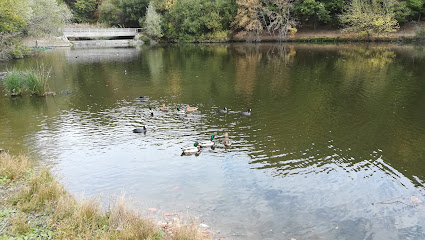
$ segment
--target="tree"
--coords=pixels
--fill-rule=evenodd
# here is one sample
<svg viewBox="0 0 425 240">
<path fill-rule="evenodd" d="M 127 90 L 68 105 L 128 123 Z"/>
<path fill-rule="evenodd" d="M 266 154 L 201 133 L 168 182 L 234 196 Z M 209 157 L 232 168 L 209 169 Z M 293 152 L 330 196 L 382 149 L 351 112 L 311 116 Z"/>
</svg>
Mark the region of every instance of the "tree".
<svg viewBox="0 0 425 240">
<path fill-rule="evenodd" d="M 28 2 L 31 9 L 31 13 L 28 18 L 26 28 L 25 26 L 24 31 L 27 35 L 34 36 L 41 36 L 53 34 L 58 33 L 59 28 L 72 19 L 72 15 L 70 11 L 67 6 L 63 3 L 59 4 L 56 0 L 33 0 Z"/>
<path fill-rule="evenodd" d="M 0 32 L 5 33 L 19 32 L 26 24 L 26 18 L 29 14 L 30 10 L 28 6 L 24 0 L 2 0 L 2 2 L 0 5 Z"/>
<path fill-rule="evenodd" d="M 100 3 L 99 0 L 74 0 L 76 1 L 72 3 L 72 10 L 74 14 L 74 20 L 79 23 L 84 22 L 93 22 L 97 20 L 97 11 L 99 3 Z"/>
<path fill-rule="evenodd" d="M 254 32 L 256 36 L 256 40 L 259 40 L 259 34 L 264 30 L 263 25 L 260 19 L 262 11 L 262 5 L 259 0 L 236 0 L 238 7 L 237 13 L 233 22 L 234 28 L 239 29 L 246 32 Z"/>
<path fill-rule="evenodd" d="M 322 22 L 326 22 L 330 20 L 330 12 L 325 8 L 325 4 L 321 2 L 313 0 L 305 0 L 295 5 L 294 10 L 298 17 L 299 16 L 302 20 L 307 21 L 313 21 L 313 28 L 316 29 L 316 26 L 318 21 Z"/>
<path fill-rule="evenodd" d="M 160 38 L 162 34 L 161 29 L 161 17 L 156 11 L 152 3 L 153 2 L 150 2 L 147 9 L 145 20 L 144 28 L 147 35 L 151 37 L 156 39 Z"/>
<path fill-rule="evenodd" d="M 398 23 L 394 16 L 394 11 L 392 11 L 393 3 L 389 0 L 371 0 L 370 2 L 367 0 L 352 0 L 352 1 L 346 12 L 340 15 L 340 19 L 341 23 L 345 25 L 344 31 L 348 32 L 361 33 L 366 33 L 369 39 L 371 34 L 379 34 L 393 32 L 397 31 L 399 27 Z"/>
<path fill-rule="evenodd" d="M 140 23 L 144 22 L 142 18 L 146 15 L 146 11 L 150 0 L 104 0 L 99 7 L 99 19 L 101 22 L 105 22 L 111 25 L 123 26 L 130 27 L 141 27 Z"/>
<path fill-rule="evenodd" d="M 267 4 L 263 8 L 264 13 L 267 18 L 265 24 L 266 28 L 269 32 L 273 34 L 277 32 L 280 41 L 285 40 L 287 36 L 288 32 L 296 30 L 295 29 L 296 22 L 292 15 L 291 11 L 294 5 L 295 0 L 268 0 Z"/>
</svg>

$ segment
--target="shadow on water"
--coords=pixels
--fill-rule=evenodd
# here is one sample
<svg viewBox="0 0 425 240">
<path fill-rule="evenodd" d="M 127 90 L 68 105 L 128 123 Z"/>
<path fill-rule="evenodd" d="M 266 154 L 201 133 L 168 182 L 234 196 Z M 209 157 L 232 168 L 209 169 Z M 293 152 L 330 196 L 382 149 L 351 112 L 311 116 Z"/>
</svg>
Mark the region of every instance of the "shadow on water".
<svg viewBox="0 0 425 240">
<path fill-rule="evenodd" d="M 28 152 L 53 165 L 56 172 L 64 177 L 63 181 L 69 191 L 76 194 L 109 196 L 126 192 L 144 209 L 150 207 L 197 216 L 217 230 L 219 236 L 235 239 L 319 239 L 424 239 L 425 219 L 423 201 L 425 134 L 424 54 L 423 50 L 410 46 L 378 45 L 320 45 L 232 44 L 228 45 L 174 45 L 137 49 L 106 49 L 62 50 L 43 53 L 39 58 L 14 61 L 7 65 L 22 68 L 42 62 L 53 67 L 50 88 L 58 93 L 56 97 L 37 98 L 25 96 L 21 98 L 0 97 L 0 146 L 15 153 Z M 195 155 L 181 157 L 181 147 L 193 145 L 195 141 L 208 140 L 212 134 L 216 135 L 217 148 L 208 148 Z M 198 112 L 178 115 L 177 107 L 184 109 L 186 105 L 199 107 Z M 228 132 L 233 143 L 231 148 L 223 148 L 224 132 Z M 132 129 L 147 126 L 147 134 L 133 134 Z M 253 113 L 249 118 L 239 115 L 250 107 Z M 149 96 L 151 100 L 144 102 L 136 100 L 140 96 Z M 228 114 L 218 114 L 216 110 L 228 107 Z M 171 111 L 160 112 L 161 105 L 166 104 Z M 7 66 L 2 62 L 0 70 Z M 153 108 L 153 117 L 148 108 Z M 71 94 L 59 93 L 66 90 Z"/>
</svg>

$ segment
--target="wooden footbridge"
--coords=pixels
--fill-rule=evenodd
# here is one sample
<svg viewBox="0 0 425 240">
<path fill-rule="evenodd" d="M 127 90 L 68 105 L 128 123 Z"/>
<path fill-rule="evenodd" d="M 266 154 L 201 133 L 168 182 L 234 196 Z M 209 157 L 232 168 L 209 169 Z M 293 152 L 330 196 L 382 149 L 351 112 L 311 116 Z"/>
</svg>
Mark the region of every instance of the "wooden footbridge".
<svg viewBox="0 0 425 240">
<path fill-rule="evenodd" d="M 141 28 L 65 28 L 64 30 L 63 28 L 63 33 L 66 38 L 90 38 L 111 37 L 133 37 L 137 36 L 140 31 L 141 33 Z"/>
</svg>

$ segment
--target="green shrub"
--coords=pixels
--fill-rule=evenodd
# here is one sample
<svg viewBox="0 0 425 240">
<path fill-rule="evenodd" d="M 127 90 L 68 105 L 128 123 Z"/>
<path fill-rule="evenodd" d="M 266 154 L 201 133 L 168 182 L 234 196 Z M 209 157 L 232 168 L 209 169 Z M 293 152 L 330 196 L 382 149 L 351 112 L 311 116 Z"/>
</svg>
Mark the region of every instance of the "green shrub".
<svg viewBox="0 0 425 240">
<path fill-rule="evenodd" d="M 10 54 L 12 57 L 13 58 L 22 58 L 29 55 L 31 53 L 31 49 L 27 46 L 24 45 L 20 42 L 18 42 L 13 48 L 12 50 L 11 48 Z"/>
<path fill-rule="evenodd" d="M 422 27 L 418 29 L 415 33 L 415 38 L 419 40 L 424 40 L 425 38 L 425 28 Z"/>
<path fill-rule="evenodd" d="M 5 90 L 13 96 L 20 95 L 24 92 L 25 82 L 25 80 L 22 71 L 12 70 L 8 72 L 6 76 L 3 80 L 3 83 Z"/>
</svg>

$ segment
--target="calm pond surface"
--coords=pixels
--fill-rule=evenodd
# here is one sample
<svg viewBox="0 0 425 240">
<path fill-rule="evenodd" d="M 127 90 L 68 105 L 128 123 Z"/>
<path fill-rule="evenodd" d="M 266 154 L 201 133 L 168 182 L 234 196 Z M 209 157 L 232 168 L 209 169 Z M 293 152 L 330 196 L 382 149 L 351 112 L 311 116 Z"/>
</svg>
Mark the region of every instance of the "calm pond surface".
<svg viewBox="0 0 425 240">
<path fill-rule="evenodd" d="M 147 208 L 158 208 L 158 213 L 177 212 L 185 216 L 199 217 L 199 221 L 210 226 L 218 238 L 243 239 L 425 239 L 425 50 L 419 47 L 388 45 L 316 45 L 237 44 L 233 45 L 179 45 L 148 48 L 88 49 L 59 49 L 42 53 L 40 57 L 0 63 L 0 72 L 12 68 L 26 68 L 42 63 L 52 67 L 50 90 L 57 92 L 57 97 L 0 97 L 0 147 L 15 153 L 27 153 L 50 165 L 69 191 L 76 196 L 101 196 L 108 201 L 110 197 L 125 194 L 141 212 L 149 215 Z M 203 149 L 199 155 L 181 156 L 181 147 L 191 145 L 197 140 L 207 140 L 213 133 L 220 144 L 226 131 L 234 143 L 231 148 Z M 198 112 L 185 116 L 177 115 L 175 108 L 187 105 L 199 107 Z M 145 124 L 149 131 L 145 134 L 133 134 L 132 130 Z M 241 117 L 239 112 L 252 108 L 252 117 Z M 150 96 L 150 102 L 136 101 L 137 96 Z M 230 110 L 226 115 L 215 113 L 224 106 Z M 172 109 L 168 112 L 158 111 L 163 103 Z M 150 116 L 148 106 L 154 108 L 154 117 Z M 68 89 L 72 94 L 59 93 Z"/>
</svg>

